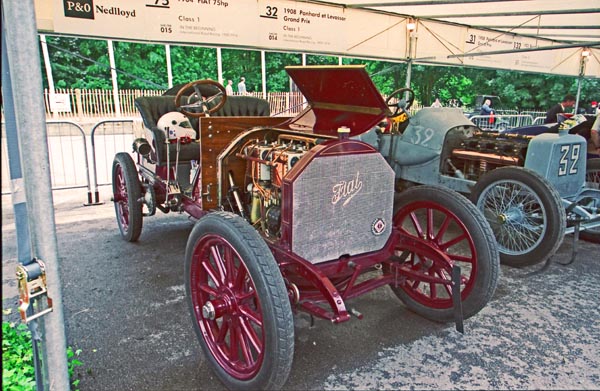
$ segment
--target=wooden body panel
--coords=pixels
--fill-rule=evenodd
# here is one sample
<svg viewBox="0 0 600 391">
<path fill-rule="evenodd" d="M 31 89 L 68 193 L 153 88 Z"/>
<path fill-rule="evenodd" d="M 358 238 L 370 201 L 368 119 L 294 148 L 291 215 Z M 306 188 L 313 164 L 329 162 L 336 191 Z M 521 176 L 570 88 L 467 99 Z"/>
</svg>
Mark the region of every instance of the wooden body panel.
<svg viewBox="0 0 600 391">
<path fill-rule="evenodd" d="M 218 157 L 227 146 L 240 134 L 254 127 L 276 127 L 281 126 L 285 128 L 285 123 L 291 118 L 285 117 L 207 117 L 199 119 L 199 128 L 201 147 L 201 159 L 200 163 L 201 175 L 196 185 L 197 189 L 202 195 L 202 201 L 203 209 L 207 211 L 219 207 L 218 176 Z M 227 175 L 229 171 L 233 171 L 233 176 L 238 186 L 242 184 L 244 177 L 246 162 L 242 159 L 232 159 L 226 158 L 224 164 L 222 182 L 224 184 L 223 195 L 230 189 Z"/>
</svg>

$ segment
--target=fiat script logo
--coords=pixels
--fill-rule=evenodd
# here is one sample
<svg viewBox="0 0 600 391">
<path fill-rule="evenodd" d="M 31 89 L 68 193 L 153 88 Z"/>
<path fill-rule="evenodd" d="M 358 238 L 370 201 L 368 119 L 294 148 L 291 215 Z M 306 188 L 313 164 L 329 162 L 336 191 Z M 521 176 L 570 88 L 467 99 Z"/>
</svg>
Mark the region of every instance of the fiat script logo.
<svg viewBox="0 0 600 391">
<path fill-rule="evenodd" d="M 362 182 L 359 178 L 359 173 L 357 170 L 356 176 L 352 179 L 348 181 L 341 181 L 333 186 L 332 191 L 333 191 L 332 204 L 335 205 L 340 201 L 343 200 L 343 206 L 346 206 L 349 202 L 355 195 L 359 193 L 363 186 Z"/>
</svg>

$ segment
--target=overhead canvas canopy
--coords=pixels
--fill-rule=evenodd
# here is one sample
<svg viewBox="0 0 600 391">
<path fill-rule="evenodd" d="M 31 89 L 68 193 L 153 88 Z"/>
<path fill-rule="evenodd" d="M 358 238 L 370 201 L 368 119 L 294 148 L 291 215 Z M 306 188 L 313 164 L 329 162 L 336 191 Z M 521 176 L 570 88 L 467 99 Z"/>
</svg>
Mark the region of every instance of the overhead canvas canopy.
<svg viewBox="0 0 600 391">
<path fill-rule="evenodd" d="M 36 0 L 38 27 L 43 32 L 93 37 L 171 43 L 213 45 L 262 49 L 306 52 L 423 63 L 476 66 L 600 78 L 600 0 L 573 0 L 569 2 L 554 0 L 516 0 L 512 1 L 460 0 L 435 1 L 423 0 L 398 2 L 353 0 L 331 1 L 237 0 L 131 0 L 123 3 L 110 0 Z"/>
</svg>

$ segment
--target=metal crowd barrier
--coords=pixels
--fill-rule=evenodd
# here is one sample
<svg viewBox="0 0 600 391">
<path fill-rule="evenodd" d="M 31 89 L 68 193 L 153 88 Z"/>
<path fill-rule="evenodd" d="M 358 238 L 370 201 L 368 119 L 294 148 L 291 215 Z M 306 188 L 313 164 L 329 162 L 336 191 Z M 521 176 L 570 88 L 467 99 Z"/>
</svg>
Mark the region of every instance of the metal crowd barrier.
<svg viewBox="0 0 600 391">
<path fill-rule="evenodd" d="M 112 183 L 112 162 L 115 154 L 119 152 L 127 152 L 132 153 L 131 145 L 137 134 L 141 135 L 142 129 L 141 120 L 128 119 L 102 120 L 93 125 L 89 139 L 91 147 L 91 155 L 88 151 L 88 140 L 83 126 L 72 121 L 52 120 L 47 120 L 47 138 L 48 142 L 52 190 L 87 188 L 87 201 L 83 205 L 93 205 L 100 204 L 98 186 Z M 8 157 L 4 127 L 2 123 L 1 163 L 2 195 L 11 194 L 10 177 L 8 170 Z"/>
<path fill-rule="evenodd" d="M 476 115 L 469 118 L 473 123 L 483 130 L 488 131 L 502 131 L 513 128 L 532 125 L 533 123 L 533 117 L 530 115 Z"/>
<path fill-rule="evenodd" d="M 140 126 L 141 121 L 135 121 L 132 119 L 122 119 L 118 120 L 107 120 L 96 123 L 91 132 L 92 159 L 94 163 L 93 167 L 94 189 L 94 204 L 100 204 L 98 186 L 103 185 L 107 185 L 112 183 L 112 165 L 115 154 L 119 152 L 128 152 L 135 158 L 132 154 L 132 146 L 133 142 L 136 137 L 136 126 Z"/>
<path fill-rule="evenodd" d="M 80 188 L 87 187 L 89 196 L 90 194 L 91 186 L 89 166 L 89 158 L 84 128 L 73 121 L 53 120 L 46 121 L 47 129 L 47 138 L 52 190 Z M 8 162 L 8 156 L 5 142 L 3 142 L 2 153 L 2 194 L 10 194 L 10 177 L 7 172 Z M 79 165 L 74 163 L 79 161 Z"/>
</svg>

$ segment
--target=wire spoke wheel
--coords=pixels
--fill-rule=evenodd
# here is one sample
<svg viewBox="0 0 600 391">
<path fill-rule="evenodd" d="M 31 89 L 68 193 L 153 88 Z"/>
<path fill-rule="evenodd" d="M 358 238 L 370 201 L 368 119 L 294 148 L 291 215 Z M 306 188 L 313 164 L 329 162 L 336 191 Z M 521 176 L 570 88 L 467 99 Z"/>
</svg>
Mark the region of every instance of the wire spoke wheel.
<svg viewBox="0 0 600 391">
<path fill-rule="evenodd" d="M 503 253 L 513 255 L 521 255 L 529 252 L 531 248 L 539 245 L 546 234 L 547 223 L 546 219 L 547 213 L 539 196 L 529 187 L 517 181 L 507 180 L 485 189 L 480 196 L 478 203 L 491 225 L 494 232 L 500 249 Z"/>
<path fill-rule="evenodd" d="M 394 225 L 403 237 L 395 251 L 395 259 L 401 260 L 399 265 L 390 264 L 387 269 L 398 275 L 397 282 L 391 285 L 395 293 L 414 311 L 430 319 L 438 321 L 447 321 L 452 319 L 452 266 L 459 266 L 461 270 L 460 287 L 465 317 L 472 316 L 484 307 L 495 289 L 499 266 L 499 260 L 491 229 L 474 206 L 464 197 L 447 189 L 431 186 L 420 186 L 404 191 L 396 200 Z"/>
<path fill-rule="evenodd" d="M 493 230 L 500 252 L 501 262 L 511 266 L 528 266 L 544 261 L 554 254 L 562 242 L 564 237 L 566 225 L 566 214 L 559 195 L 555 188 L 543 177 L 534 171 L 519 167 L 502 167 L 490 171 L 483 175 L 473 188 L 471 199 L 486 218 Z"/>
</svg>

